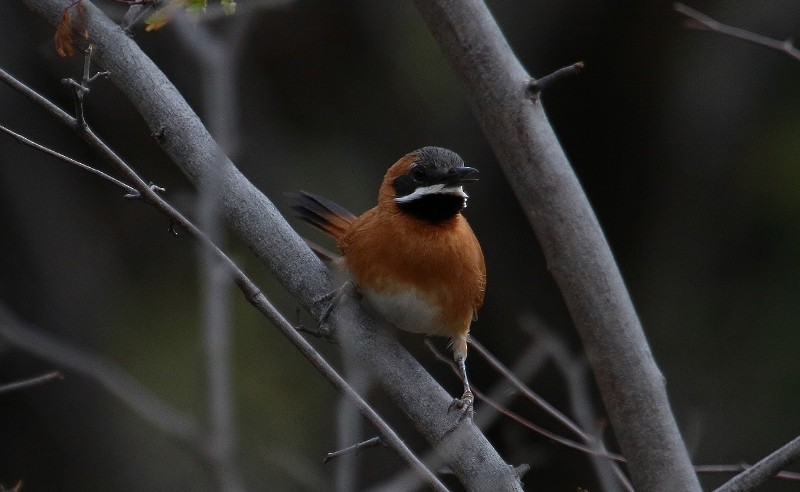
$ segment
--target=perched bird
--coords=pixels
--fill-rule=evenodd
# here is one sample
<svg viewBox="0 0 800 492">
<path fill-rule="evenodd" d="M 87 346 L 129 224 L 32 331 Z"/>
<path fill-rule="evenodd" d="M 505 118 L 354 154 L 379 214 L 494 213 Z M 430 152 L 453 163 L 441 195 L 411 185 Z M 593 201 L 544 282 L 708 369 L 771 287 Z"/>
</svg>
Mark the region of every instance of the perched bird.
<svg viewBox="0 0 800 492">
<path fill-rule="evenodd" d="M 471 413 L 473 397 L 466 374 L 467 340 L 471 324 L 483 302 L 486 280 L 485 263 L 480 245 L 468 223 L 461 213 L 468 203 L 462 185 L 476 181 L 478 170 L 464 165 L 462 158 L 448 149 L 428 146 L 407 154 L 389 168 L 380 187 L 377 206 L 357 217 L 328 199 L 306 192 L 290 194 L 300 218 L 333 237 L 342 256 L 332 260 L 355 285 L 368 306 L 400 329 L 411 332 L 450 337 L 452 349 L 464 383 L 464 395 L 453 403 Z M 329 255 L 317 252 L 324 259 Z"/>
</svg>

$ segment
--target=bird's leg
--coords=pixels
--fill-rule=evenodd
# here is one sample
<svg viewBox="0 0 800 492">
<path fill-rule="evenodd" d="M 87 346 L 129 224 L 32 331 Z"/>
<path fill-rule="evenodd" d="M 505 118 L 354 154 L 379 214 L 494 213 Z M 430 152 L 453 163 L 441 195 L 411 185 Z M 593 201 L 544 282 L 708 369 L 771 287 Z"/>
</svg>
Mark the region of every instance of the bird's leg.
<svg viewBox="0 0 800 492">
<path fill-rule="evenodd" d="M 465 358 L 456 356 L 456 361 L 460 375 L 463 381 L 464 392 L 461 398 L 454 399 L 450 407 L 450 409 L 456 408 L 460 410 L 462 415 L 459 419 L 459 421 L 464 419 L 465 417 L 472 418 L 474 414 L 473 403 L 474 405 L 474 396 L 471 390 L 467 376 L 465 362 Z"/>
<path fill-rule="evenodd" d="M 465 418 L 473 419 L 474 411 L 473 407 L 474 401 L 474 396 L 471 390 L 467 374 L 465 362 L 467 353 L 467 335 L 456 337 L 453 338 L 453 345 L 454 359 L 457 364 L 460 376 L 463 382 L 464 392 L 461 398 L 453 400 L 450 409 L 456 408 L 460 410 L 461 414 L 459 418 L 459 422 Z"/>
<path fill-rule="evenodd" d="M 347 280 L 338 288 L 324 295 L 316 300 L 314 304 L 324 304 L 317 320 L 317 329 L 315 333 L 308 330 L 303 330 L 318 336 L 323 336 L 327 338 L 332 338 L 333 334 L 333 325 L 329 322 L 331 314 L 339 305 L 345 297 L 359 296 L 356 286 L 351 280 Z"/>
</svg>

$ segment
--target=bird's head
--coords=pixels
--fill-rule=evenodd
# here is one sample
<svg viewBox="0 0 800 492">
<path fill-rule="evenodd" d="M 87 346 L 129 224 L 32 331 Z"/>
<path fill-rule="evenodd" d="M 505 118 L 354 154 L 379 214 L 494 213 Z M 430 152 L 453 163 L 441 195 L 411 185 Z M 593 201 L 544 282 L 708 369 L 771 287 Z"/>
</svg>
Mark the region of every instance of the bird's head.
<svg viewBox="0 0 800 492">
<path fill-rule="evenodd" d="M 455 153 L 444 148 L 427 146 L 410 153 L 399 160 L 387 171 L 381 190 L 380 202 L 381 206 L 394 207 L 417 218 L 431 222 L 440 222 L 453 217 L 466 207 L 468 195 L 463 190 L 463 184 L 477 181 L 478 170 L 464 165 L 463 159 Z"/>
</svg>

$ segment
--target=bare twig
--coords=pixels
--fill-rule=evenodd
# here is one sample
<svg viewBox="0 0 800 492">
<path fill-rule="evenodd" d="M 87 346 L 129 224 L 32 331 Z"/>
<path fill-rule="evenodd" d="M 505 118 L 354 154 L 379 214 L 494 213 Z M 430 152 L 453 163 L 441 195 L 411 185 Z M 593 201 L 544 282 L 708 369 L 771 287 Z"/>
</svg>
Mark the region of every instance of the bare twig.
<svg viewBox="0 0 800 492">
<path fill-rule="evenodd" d="M 785 54 L 796 61 L 800 61 L 800 51 L 793 44 L 792 40 L 788 39 L 783 41 L 774 39 L 740 28 L 724 24 L 704 14 L 681 3 L 673 3 L 673 10 L 687 17 L 688 19 L 685 25 L 691 28 L 710 31 L 736 38 L 753 44 L 775 50 Z"/>
<path fill-rule="evenodd" d="M 193 239 L 212 252 L 217 259 L 226 268 L 249 302 L 277 327 L 281 332 L 320 373 L 338 390 L 348 397 L 361 412 L 379 431 L 388 447 L 392 448 L 405 461 L 422 476 L 431 487 L 441 491 L 446 489 L 430 470 L 414 455 L 390 427 L 372 408 L 294 328 L 270 302 L 248 276 L 196 226 L 155 192 L 151 186 L 140 178 L 132 168 L 111 149 L 87 126 L 79 126 L 76 120 L 48 101 L 43 106 L 69 127 L 74 129 L 93 147 L 104 157 L 109 160 L 120 173 L 132 182 L 144 201 L 158 210 L 184 231 Z M 31 89 L 7 74 L 14 82 L 13 86 L 34 101 L 47 100 Z"/>
<path fill-rule="evenodd" d="M 508 403 L 517 394 L 509 382 L 504 380 L 501 381 L 485 395 L 487 401 L 493 401 L 493 406 L 478 399 L 474 419 L 475 425 L 484 430 L 488 429 L 498 418 L 506 416 L 503 411 L 508 408 Z M 543 368 L 549 357 L 544 347 L 539 344 L 528 344 L 527 349 L 515 360 L 512 372 L 518 375 L 519 379 L 526 380 L 531 378 Z M 412 490 L 420 487 L 418 478 L 409 471 L 403 471 L 390 479 L 378 484 L 370 490 L 383 492 Z M 433 469 L 441 466 L 442 461 L 433 451 L 423 456 L 423 462 Z M 437 351 L 434 355 L 437 359 L 448 364 L 453 368 L 452 359 L 444 356 Z"/>
<path fill-rule="evenodd" d="M 585 443 L 597 450 L 605 453 L 606 449 L 590 397 L 590 389 L 588 379 L 588 368 L 584 358 L 573 354 L 564 341 L 533 316 L 526 316 L 521 323 L 522 330 L 531 331 L 535 328 L 535 342 L 546 348 L 557 369 L 561 372 L 565 381 L 572 415 L 581 429 L 593 429 L 597 432 L 591 433 L 591 440 L 584 439 Z M 630 492 L 634 490 L 625 472 L 615 463 L 610 463 L 595 456 L 589 456 L 595 470 L 602 489 L 609 491 L 617 490 L 621 487 Z"/>
<path fill-rule="evenodd" d="M 521 393 L 529 400 L 563 425 L 577 436 L 588 443 L 595 440 L 583 431 L 578 425 L 518 379 L 515 375 L 481 344 L 473 338 L 470 338 L 469 343 L 478 354 L 483 358 Z"/>
<path fill-rule="evenodd" d="M 616 454 L 598 451 L 589 446 L 584 445 L 563 437 L 531 422 L 518 414 L 496 403 L 477 388 L 473 388 L 473 392 L 477 398 L 486 403 L 505 416 L 513 420 L 519 424 L 548 439 L 563 446 L 590 454 L 603 457 L 614 461 L 625 462 L 624 458 Z M 460 373 L 454 362 L 440 352 L 431 341 L 426 339 L 425 343 L 436 358 L 450 366 L 458 377 Z"/>
<path fill-rule="evenodd" d="M 138 195 L 136 189 L 117 179 L 101 171 L 62 154 L 31 140 L 20 134 L 0 125 L 0 130 L 16 139 L 20 143 L 31 147 L 39 151 L 68 163 L 111 182 L 127 191 L 129 195 Z M 4 78 L 5 74 L 0 68 L 0 78 Z"/>
<path fill-rule="evenodd" d="M 62 380 L 64 375 L 59 371 L 53 371 L 46 374 L 35 377 L 1 385 L 0 386 L 0 394 L 11 392 L 44 384 L 57 379 Z"/>
<path fill-rule="evenodd" d="M 719 487 L 715 492 L 742 492 L 752 490 L 759 486 L 778 474 L 784 466 L 799 459 L 800 459 L 800 435 L 778 449 Z"/>
<path fill-rule="evenodd" d="M 530 380 L 545 364 L 549 360 L 549 355 L 544 347 L 540 344 L 528 344 L 526 349 L 517 359 L 510 371 L 516 375 L 518 380 L 525 381 Z M 510 382 L 504 379 L 497 384 L 488 394 L 490 398 L 502 407 L 507 407 L 509 401 L 518 394 L 514 389 L 514 385 Z M 489 408 L 485 409 L 479 408 L 476 412 L 475 420 L 477 425 L 482 428 L 487 428 L 501 413 Z"/>
<path fill-rule="evenodd" d="M 535 101 L 544 90 L 565 78 L 573 76 L 581 72 L 585 67 L 584 62 L 580 61 L 574 64 L 561 68 L 550 74 L 544 76 L 538 79 L 531 79 L 528 83 L 528 89 L 531 96 Z"/>
<path fill-rule="evenodd" d="M 346 448 L 333 452 L 327 454 L 323 461 L 325 464 L 341 456 L 353 453 L 357 455 L 362 450 L 381 446 L 385 447 L 379 435 Z"/>
<path fill-rule="evenodd" d="M 698 473 L 711 474 L 737 474 L 750 468 L 752 465 L 745 463 L 735 465 L 726 464 L 718 465 L 695 465 L 695 468 Z M 800 472 L 780 471 L 772 477 L 792 481 L 800 481 Z"/>
<path fill-rule="evenodd" d="M 86 126 L 84 106 L 84 95 L 90 91 L 90 84 L 99 77 L 108 77 L 109 73 L 108 71 L 91 74 L 91 60 L 94 48 L 90 43 L 84 52 L 84 66 L 81 80 L 77 81 L 71 78 L 61 79 L 63 83 L 72 89 L 75 107 L 76 120 L 76 124 L 79 129 Z"/>
</svg>

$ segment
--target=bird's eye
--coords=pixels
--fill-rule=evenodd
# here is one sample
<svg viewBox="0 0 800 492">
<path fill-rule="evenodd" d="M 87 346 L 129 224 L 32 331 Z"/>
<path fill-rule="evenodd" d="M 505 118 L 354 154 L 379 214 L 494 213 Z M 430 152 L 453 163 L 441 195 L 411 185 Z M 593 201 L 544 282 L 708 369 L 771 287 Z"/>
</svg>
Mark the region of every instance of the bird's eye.
<svg viewBox="0 0 800 492">
<path fill-rule="evenodd" d="M 423 181 L 425 177 L 425 173 L 424 169 L 420 166 L 419 165 L 415 165 L 411 167 L 410 173 L 412 178 L 416 181 Z"/>
</svg>

